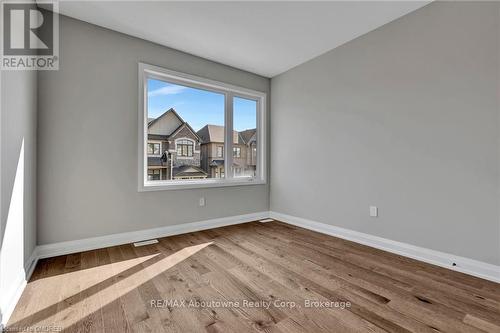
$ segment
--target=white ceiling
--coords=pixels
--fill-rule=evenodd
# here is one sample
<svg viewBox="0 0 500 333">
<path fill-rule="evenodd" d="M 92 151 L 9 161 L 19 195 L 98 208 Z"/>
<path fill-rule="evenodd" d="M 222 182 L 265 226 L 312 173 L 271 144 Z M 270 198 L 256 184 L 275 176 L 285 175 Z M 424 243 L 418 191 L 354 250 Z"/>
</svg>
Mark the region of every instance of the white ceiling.
<svg viewBox="0 0 500 333">
<path fill-rule="evenodd" d="M 430 1 L 367 1 L 271 2 L 258 1 L 250 2 L 212 2 L 128 1 L 69 1 L 60 3 L 60 12 L 65 15 L 176 49 L 221 63 L 268 77 L 272 77 L 402 16 L 427 4 Z"/>
</svg>

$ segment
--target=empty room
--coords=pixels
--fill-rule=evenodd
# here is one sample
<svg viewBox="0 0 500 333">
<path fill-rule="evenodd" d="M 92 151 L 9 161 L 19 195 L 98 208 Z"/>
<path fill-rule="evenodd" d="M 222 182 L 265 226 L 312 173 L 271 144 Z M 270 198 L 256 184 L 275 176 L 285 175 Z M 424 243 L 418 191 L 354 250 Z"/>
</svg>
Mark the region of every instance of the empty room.
<svg viewBox="0 0 500 333">
<path fill-rule="evenodd" d="M 350 332 L 500 332 L 500 1 L 110 1 L 0 0 L 0 332 L 273 332 L 339 333 Z"/>
</svg>

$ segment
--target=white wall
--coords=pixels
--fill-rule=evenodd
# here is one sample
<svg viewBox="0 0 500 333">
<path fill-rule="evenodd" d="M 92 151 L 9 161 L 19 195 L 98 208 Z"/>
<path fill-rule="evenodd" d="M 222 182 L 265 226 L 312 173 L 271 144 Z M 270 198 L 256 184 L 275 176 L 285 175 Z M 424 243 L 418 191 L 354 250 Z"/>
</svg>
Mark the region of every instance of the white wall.
<svg viewBox="0 0 500 333">
<path fill-rule="evenodd" d="M 36 207 L 36 126 L 37 76 L 35 71 L 0 71 L 0 78 L 1 91 L 0 140 L 0 231 L 0 316 L 8 317 L 14 306 L 22 284 L 25 278 L 25 266 L 30 265 L 28 261 L 36 245 L 36 223 L 35 219 Z"/>
<path fill-rule="evenodd" d="M 500 265 L 499 186 L 499 52 L 499 3 L 435 2 L 272 79 L 271 120 L 271 210 L 482 261 Z M 368 216 L 368 205 L 378 205 L 380 217 L 375 219 Z"/>
<path fill-rule="evenodd" d="M 143 62 L 256 90 L 268 92 L 270 84 L 268 79 L 122 34 L 65 17 L 60 18 L 60 71 L 39 73 L 38 190 L 38 244 L 44 244 L 177 224 L 269 210 L 268 185 L 150 192 L 137 192 L 137 155 L 138 62 Z M 198 207 L 199 196 L 206 196 L 206 207 Z"/>
</svg>

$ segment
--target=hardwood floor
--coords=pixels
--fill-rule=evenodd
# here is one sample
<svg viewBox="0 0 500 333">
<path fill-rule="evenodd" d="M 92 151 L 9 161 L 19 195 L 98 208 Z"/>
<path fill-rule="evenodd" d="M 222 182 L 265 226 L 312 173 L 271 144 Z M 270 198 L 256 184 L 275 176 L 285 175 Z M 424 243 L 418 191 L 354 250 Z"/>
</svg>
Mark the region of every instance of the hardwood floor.
<svg viewBox="0 0 500 333">
<path fill-rule="evenodd" d="M 68 332 L 239 332 L 438 332 L 500 332 L 500 284 L 483 280 L 336 238 L 277 222 L 265 223 L 252 222 L 244 224 L 159 239 L 160 243 L 136 248 L 131 244 L 40 260 L 9 322 L 8 329 L 39 327 Z"/>
</svg>

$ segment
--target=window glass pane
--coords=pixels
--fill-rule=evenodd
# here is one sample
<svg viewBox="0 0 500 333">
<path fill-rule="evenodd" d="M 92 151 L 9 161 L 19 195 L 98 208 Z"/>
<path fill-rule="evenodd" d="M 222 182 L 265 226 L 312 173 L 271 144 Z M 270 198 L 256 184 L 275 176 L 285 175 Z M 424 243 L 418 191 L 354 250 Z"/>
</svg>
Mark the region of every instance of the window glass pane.
<svg viewBox="0 0 500 333">
<path fill-rule="evenodd" d="M 160 144 L 158 143 L 148 143 L 148 145 L 147 149 L 148 155 L 160 155 Z"/>
<path fill-rule="evenodd" d="M 148 147 L 148 155 L 160 155 L 148 157 L 148 168 L 153 167 L 163 170 L 157 174 L 148 174 L 148 180 L 176 181 L 181 180 L 197 180 L 224 176 L 224 159 L 217 154 L 217 145 L 224 145 L 224 95 L 210 91 L 190 87 L 148 77 L 147 84 L 147 119 L 148 140 L 162 141 L 162 145 Z"/>
<path fill-rule="evenodd" d="M 217 157 L 222 158 L 224 157 L 223 154 L 224 147 L 222 146 L 217 146 Z"/>
<path fill-rule="evenodd" d="M 232 171 L 234 177 L 255 177 L 257 170 L 257 112 L 257 101 L 234 96 L 233 101 L 233 160 Z"/>
<path fill-rule="evenodd" d="M 239 147 L 233 147 L 233 158 L 241 158 L 241 147 L 237 146 Z"/>
<path fill-rule="evenodd" d="M 149 169 L 148 172 L 148 180 L 152 181 L 155 180 L 160 180 L 160 170 L 156 169 Z"/>
</svg>

